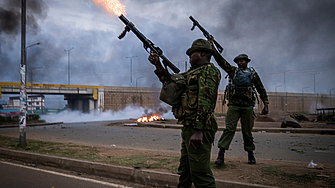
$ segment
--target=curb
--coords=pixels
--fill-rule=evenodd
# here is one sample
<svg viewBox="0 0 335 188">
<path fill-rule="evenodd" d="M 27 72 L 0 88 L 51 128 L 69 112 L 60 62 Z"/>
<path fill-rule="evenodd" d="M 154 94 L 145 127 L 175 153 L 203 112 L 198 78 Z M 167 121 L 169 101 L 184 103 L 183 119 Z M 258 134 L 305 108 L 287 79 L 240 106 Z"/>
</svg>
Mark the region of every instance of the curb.
<svg viewBox="0 0 335 188">
<path fill-rule="evenodd" d="M 293 133 L 312 134 L 324 134 L 335 135 L 335 129 L 331 129 L 311 128 L 277 128 L 259 127 L 253 127 L 252 133 L 253 132 L 272 133 Z M 137 123 L 137 125 L 133 124 L 130 125 L 124 124 L 124 126 L 128 126 L 147 127 L 164 128 L 177 129 L 181 129 L 183 125 L 175 124 L 162 124 L 150 122 L 144 122 L 146 123 L 139 122 L 141 123 Z M 218 130 L 219 131 L 223 131 L 225 128 L 219 125 Z M 236 131 L 241 131 L 241 127 L 237 127 Z"/>
<path fill-rule="evenodd" d="M 148 185 L 156 187 L 176 187 L 178 183 L 179 175 L 176 174 L 160 172 L 151 170 L 117 166 L 94 162 L 76 159 L 67 158 L 29 152 L 12 150 L 3 148 L 0 148 L 0 158 L 10 159 L 23 162 L 36 164 L 40 165 L 53 167 L 66 170 L 74 171 L 79 173 L 83 173 L 115 179 L 131 182 L 144 185 Z M 222 187 L 235 188 L 277 188 L 277 187 L 254 184 L 244 183 L 231 181 L 221 180 L 216 180 L 216 184 L 218 188 Z"/>
</svg>

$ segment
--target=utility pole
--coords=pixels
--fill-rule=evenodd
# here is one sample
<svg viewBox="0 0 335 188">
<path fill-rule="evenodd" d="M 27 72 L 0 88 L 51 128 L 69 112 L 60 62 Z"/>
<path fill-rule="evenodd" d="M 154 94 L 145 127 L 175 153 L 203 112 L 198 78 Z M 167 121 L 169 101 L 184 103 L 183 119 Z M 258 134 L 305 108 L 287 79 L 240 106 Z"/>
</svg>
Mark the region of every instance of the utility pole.
<svg viewBox="0 0 335 188">
<path fill-rule="evenodd" d="M 133 73 L 132 68 L 132 59 L 138 56 L 136 56 L 135 54 L 135 56 L 127 57 L 125 58 L 130 58 L 130 86 L 132 86 L 132 71 Z"/>
<path fill-rule="evenodd" d="M 284 71 L 284 84 L 285 98 L 285 107 L 284 111 L 287 112 L 287 98 L 286 83 L 286 72 L 289 72 L 291 70 L 288 70 Z"/>
<path fill-rule="evenodd" d="M 19 128 L 20 132 L 19 143 L 21 147 L 25 147 L 27 145 L 26 140 L 26 112 L 27 102 L 26 81 L 26 32 L 26 2 L 25 0 L 21 0 L 21 51 L 21 55 L 20 76 L 20 84 L 21 82 L 20 89 L 20 115 Z"/>
<path fill-rule="evenodd" d="M 275 91 L 276 99 L 275 97 L 276 101 L 275 100 L 276 106 L 275 104 L 276 107 L 276 111 L 277 109 L 277 88 L 282 86 L 283 85 L 278 85 L 276 86 L 275 87 Z"/>
<path fill-rule="evenodd" d="M 65 49 L 63 50 L 68 52 L 68 85 L 70 85 L 70 70 L 71 72 L 70 67 L 70 51 L 74 49 L 74 47 L 72 47 L 72 48 L 68 50 Z"/>
<path fill-rule="evenodd" d="M 312 73 L 309 75 L 313 75 L 314 77 L 314 94 L 316 91 L 315 87 L 316 89 L 315 80 L 315 75 L 317 74 L 321 74 L 319 73 Z"/>
</svg>

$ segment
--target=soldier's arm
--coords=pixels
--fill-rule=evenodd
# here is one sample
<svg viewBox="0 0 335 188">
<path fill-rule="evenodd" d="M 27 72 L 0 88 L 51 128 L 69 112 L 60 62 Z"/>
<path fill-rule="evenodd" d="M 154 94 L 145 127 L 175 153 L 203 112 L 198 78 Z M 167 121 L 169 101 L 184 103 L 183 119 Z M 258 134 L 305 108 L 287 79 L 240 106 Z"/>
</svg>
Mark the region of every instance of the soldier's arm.
<svg viewBox="0 0 335 188">
<path fill-rule="evenodd" d="M 156 70 L 154 71 L 157 76 L 162 83 L 163 83 L 168 80 L 169 76 L 167 72 L 162 65 L 159 58 L 159 55 L 155 53 L 152 50 L 148 58 L 149 62 L 153 64 L 156 68 Z"/>
<path fill-rule="evenodd" d="M 253 80 L 254 84 L 255 87 L 260 96 L 261 99 L 264 105 L 270 104 L 269 103 L 268 98 L 266 90 L 263 85 L 261 80 L 258 74 L 256 73 L 255 72 Z"/>
<path fill-rule="evenodd" d="M 209 116 L 208 115 L 215 111 L 214 110 L 216 103 L 218 91 L 218 87 L 220 82 L 221 76 L 220 71 L 216 68 L 211 63 L 207 69 L 203 71 L 198 80 L 198 107 L 196 119 L 196 124 L 194 128 L 195 129 L 199 130 L 203 130 L 206 128 L 204 124 Z"/>
<path fill-rule="evenodd" d="M 209 41 L 211 44 L 212 48 L 214 52 L 213 56 L 215 60 L 218 64 L 224 71 L 228 73 L 229 76 L 232 76 L 232 73 L 234 73 L 236 68 L 237 67 L 235 67 L 228 63 L 228 62 L 216 49 L 213 43 L 213 40 L 209 40 Z"/>
</svg>

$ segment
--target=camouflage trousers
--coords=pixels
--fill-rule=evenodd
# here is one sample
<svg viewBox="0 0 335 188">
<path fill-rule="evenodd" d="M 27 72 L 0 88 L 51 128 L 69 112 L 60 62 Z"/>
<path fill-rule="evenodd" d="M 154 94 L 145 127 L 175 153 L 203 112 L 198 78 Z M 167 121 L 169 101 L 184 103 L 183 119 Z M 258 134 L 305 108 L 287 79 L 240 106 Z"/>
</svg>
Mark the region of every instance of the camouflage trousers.
<svg viewBox="0 0 335 188">
<path fill-rule="evenodd" d="M 198 188 L 216 188 L 215 180 L 211 171 L 210 166 L 211 149 L 213 141 L 214 141 L 215 131 L 203 131 L 203 145 L 196 146 L 196 149 L 188 144 L 190 139 L 194 132 L 194 129 L 190 126 L 184 126 L 182 129 L 182 136 L 181 153 L 180 164 L 178 168 L 178 174 L 180 175 L 179 180 L 178 188 L 191 188 L 192 182 Z"/>
<path fill-rule="evenodd" d="M 252 134 L 252 130 L 254 123 L 253 110 L 253 106 L 242 107 L 236 106 L 229 106 L 228 109 L 226 119 L 225 121 L 226 127 L 221 136 L 218 143 L 218 147 L 223 148 L 226 150 L 228 150 L 232 140 L 235 134 L 238 121 L 240 118 L 241 125 L 244 144 L 244 150 L 248 152 L 249 151 L 254 151 L 255 147 Z"/>
</svg>

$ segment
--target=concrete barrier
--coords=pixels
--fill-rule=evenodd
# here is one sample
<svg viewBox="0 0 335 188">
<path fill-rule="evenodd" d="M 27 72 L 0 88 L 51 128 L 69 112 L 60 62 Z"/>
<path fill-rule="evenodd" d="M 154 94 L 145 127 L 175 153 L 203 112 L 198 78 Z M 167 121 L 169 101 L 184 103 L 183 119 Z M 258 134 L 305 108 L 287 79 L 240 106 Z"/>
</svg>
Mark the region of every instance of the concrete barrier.
<svg viewBox="0 0 335 188">
<path fill-rule="evenodd" d="M 0 158 L 8 159 L 45 166 L 48 166 L 71 171 L 110 178 L 145 185 L 156 187 L 177 187 L 179 175 L 176 174 L 160 172 L 152 170 L 132 168 L 133 167 L 125 167 L 106 164 L 82 160 L 48 155 L 29 152 L 12 150 L 3 148 L 0 148 Z M 275 188 L 277 187 L 245 183 L 231 181 L 221 180 L 216 180 L 216 184 L 218 188 L 224 187 L 227 188 Z"/>
</svg>

